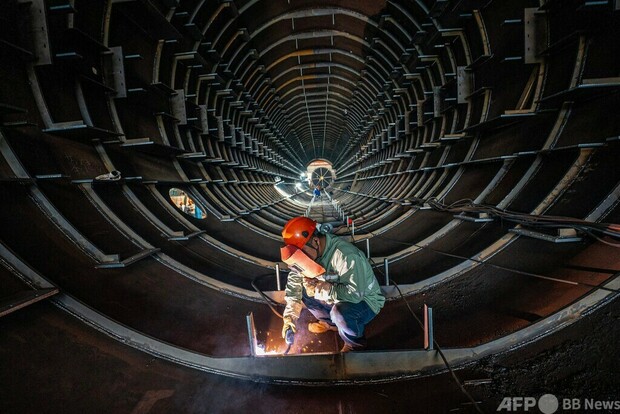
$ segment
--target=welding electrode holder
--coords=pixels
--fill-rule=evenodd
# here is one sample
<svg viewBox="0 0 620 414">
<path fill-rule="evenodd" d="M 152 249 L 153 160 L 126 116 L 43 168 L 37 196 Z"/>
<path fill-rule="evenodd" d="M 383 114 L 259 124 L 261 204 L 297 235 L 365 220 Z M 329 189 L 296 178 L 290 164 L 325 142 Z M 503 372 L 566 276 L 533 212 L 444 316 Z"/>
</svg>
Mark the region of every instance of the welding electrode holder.
<svg viewBox="0 0 620 414">
<path fill-rule="evenodd" d="M 292 345 L 294 342 L 294 333 L 292 329 L 290 328 L 286 330 L 285 337 L 285 341 L 288 345 Z"/>
<path fill-rule="evenodd" d="M 294 341 L 294 333 L 292 328 L 288 328 L 285 334 L 285 341 L 287 345 L 287 347 L 283 354 L 284 355 L 288 355 L 289 352 Z"/>
</svg>

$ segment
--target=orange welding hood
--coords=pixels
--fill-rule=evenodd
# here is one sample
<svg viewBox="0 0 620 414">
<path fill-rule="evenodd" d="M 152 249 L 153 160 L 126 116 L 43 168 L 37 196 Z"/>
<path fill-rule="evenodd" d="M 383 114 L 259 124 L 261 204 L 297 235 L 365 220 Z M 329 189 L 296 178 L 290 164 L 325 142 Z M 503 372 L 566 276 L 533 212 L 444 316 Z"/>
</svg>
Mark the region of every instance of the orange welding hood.
<svg viewBox="0 0 620 414">
<path fill-rule="evenodd" d="M 307 217 L 299 216 L 288 221 L 285 225 L 282 231 L 282 236 L 285 244 L 294 246 L 300 249 L 310 240 L 316 228 L 317 224 L 315 221 Z"/>
<path fill-rule="evenodd" d="M 314 278 L 326 272 L 325 269 L 309 257 L 300 249 L 295 246 L 289 244 L 281 248 L 281 260 L 288 265 L 289 269 L 298 273 L 305 277 Z"/>
</svg>

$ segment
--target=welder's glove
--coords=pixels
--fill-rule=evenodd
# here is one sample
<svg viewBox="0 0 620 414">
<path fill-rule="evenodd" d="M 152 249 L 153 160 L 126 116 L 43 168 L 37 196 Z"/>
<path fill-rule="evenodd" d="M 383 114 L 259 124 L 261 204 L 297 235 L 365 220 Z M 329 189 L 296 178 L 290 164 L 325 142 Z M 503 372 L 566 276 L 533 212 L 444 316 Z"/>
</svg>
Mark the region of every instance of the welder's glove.
<svg viewBox="0 0 620 414">
<path fill-rule="evenodd" d="M 327 282 L 321 281 L 315 285 L 315 291 L 314 298 L 322 301 L 329 302 L 331 299 L 332 284 Z"/>
<path fill-rule="evenodd" d="M 316 289 L 315 288 L 317 283 L 319 283 L 319 280 L 315 278 L 311 278 L 305 277 L 303 279 L 303 286 L 306 291 L 306 294 L 310 297 L 314 297 Z"/>
<path fill-rule="evenodd" d="M 295 324 L 291 318 L 289 317 L 284 317 L 283 320 L 282 337 L 285 338 L 287 330 L 290 329 L 295 333 L 296 333 L 296 328 Z"/>
</svg>

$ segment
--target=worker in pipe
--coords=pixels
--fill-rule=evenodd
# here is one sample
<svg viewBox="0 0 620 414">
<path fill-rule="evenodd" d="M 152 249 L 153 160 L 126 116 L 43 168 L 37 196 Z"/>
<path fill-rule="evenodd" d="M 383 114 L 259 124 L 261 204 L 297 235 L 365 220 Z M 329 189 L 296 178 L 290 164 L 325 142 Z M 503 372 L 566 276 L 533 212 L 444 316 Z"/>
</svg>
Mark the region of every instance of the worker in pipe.
<svg viewBox="0 0 620 414">
<path fill-rule="evenodd" d="M 318 231 L 316 222 L 306 217 L 295 217 L 287 222 L 283 229 L 282 234 L 285 245 L 281 251 L 283 261 L 288 264 L 290 270 L 285 292 L 286 307 L 283 314 L 283 337 L 290 341 L 291 332 L 296 332 L 296 323 L 304 305 L 316 317 L 317 321 L 309 323 L 308 330 L 313 333 L 323 333 L 329 331 L 337 331 L 344 342 L 341 352 L 363 349 L 367 343 L 364 334 L 365 327 L 378 313 L 384 305 L 385 300 L 371 266 L 364 254 L 355 246 L 334 235 Z"/>
</svg>

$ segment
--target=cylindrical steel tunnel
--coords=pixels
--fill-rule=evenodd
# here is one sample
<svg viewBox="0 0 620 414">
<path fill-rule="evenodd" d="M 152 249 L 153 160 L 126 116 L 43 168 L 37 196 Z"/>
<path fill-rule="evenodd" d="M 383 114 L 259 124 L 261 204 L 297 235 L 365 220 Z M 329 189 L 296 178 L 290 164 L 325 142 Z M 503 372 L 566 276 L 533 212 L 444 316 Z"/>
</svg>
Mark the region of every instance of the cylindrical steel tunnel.
<svg viewBox="0 0 620 414">
<path fill-rule="evenodd" d="M 534 401 L 541 412 L 553 412 L 549 401 L 618 401 L 618 289 L 620 285 L 620 119 L 615 113 L 620 100 L 620 2 L 616 0 L 362 0 L 3 0 L 0 4 L 0 190 L 2 196 L 0 242 L 0 412 L 104 413 L 239 412 L 493 412 L 509 404 Z M 301 332 L 290 355 L 283 356 L 282 323 L 266 304 L 282 304 L 287 268 L 280 260 L 281 229 L 291 217 L 307 215 L 356 245 L 369 257 L 388 302 L 367 328 L 368 348 L 341 355 L 338 334 Z M 444 353 L 424 350 L 424 333 L 409 311 L 421 318 L 425 304 L 433 309 L 433 334 Z M 441 357 L 456 371 L 457 385 Z"/>
</svg>

